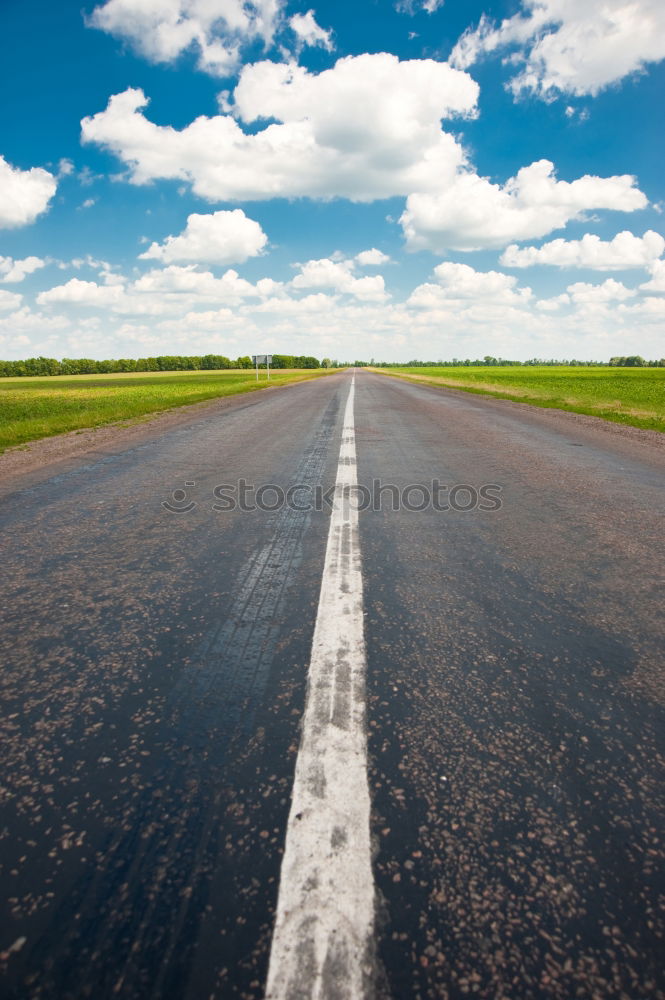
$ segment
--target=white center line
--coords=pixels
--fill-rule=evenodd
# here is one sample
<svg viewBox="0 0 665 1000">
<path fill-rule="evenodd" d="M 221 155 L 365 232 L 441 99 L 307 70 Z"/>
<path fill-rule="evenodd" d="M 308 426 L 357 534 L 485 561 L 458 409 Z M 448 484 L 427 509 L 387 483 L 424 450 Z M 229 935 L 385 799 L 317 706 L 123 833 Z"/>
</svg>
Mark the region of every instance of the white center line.
<svg viewBox="0 0 665 1000">
<path fill-rule="evenodd" d="M 370 841 L 370 803 L 367 772 L 365 672 L 366 658 L 363 625 L 363 596 L 357 508 L 349 498 L 357 484 L 354 414 L 355 375 L 346 405 L 330 527 L 308 678 L 308 689 L 286 838 L 266 992 L 267 1000 L 361 1000 L 373 996 L 374 942 L 374 895 Z"/>
</svg>

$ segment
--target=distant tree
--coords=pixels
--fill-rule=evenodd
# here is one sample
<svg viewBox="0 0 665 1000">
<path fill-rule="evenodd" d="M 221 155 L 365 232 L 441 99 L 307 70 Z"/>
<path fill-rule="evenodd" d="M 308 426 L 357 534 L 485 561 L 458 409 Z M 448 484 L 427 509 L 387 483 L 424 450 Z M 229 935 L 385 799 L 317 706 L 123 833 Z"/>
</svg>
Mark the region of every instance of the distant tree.
<svg viewBox="0 0 665 1000">
<path fill-rule="evenodd" d="M 212 354 L 207 354 L 201 358 L 201 368 L 204 370 L 212 370 L 229 369 L 233 367 L 233 366 L 229 358 L 225 356 Z"/>
<path fill-rule="evenodd" d="M 641 356 L 634 355 L 636 356 L 617 356 L 610 359 L 609 366 L 624 367 L 645 367 L 647 364 Z"/>
<path fill-rule="evenodd" d="M 272 367 L 276 369 L 290 369 L 296 367 L 294 356 L 279 354 L 274 354 L 273 356 Z"/>
<path fill-rule="evenodd" d="M 46 375 L 54 375 L 60 373 L 60 364 L 56 359 L 41 357 L 28 359 L 24 362 L 26 373 L 33 376 Z"/>
</svg>

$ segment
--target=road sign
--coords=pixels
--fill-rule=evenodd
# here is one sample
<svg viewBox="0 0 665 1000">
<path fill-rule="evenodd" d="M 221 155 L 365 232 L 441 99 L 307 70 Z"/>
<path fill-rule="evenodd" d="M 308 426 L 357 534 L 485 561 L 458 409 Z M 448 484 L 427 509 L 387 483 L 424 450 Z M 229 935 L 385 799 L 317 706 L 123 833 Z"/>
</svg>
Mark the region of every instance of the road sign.
<svg viewBox="0 0 665 1000">
<path fill-rule="evenodd" d="M 270 365 L 273 360 L 273 356 L 269 354 L 262 355 L 257 355 L 251 356 L 256 369 L 256 377 L 258 381 L 258 370 L 260 364 L 265 364 L 267 368 L 267 377 L 270 378 Z"/>
</svg>

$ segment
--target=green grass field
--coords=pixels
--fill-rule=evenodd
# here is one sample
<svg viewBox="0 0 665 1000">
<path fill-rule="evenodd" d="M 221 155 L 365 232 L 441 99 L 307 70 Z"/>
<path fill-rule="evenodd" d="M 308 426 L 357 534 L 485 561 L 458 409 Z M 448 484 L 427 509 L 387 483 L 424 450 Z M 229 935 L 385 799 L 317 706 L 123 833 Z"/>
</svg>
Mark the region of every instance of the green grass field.
<svg viewBox="0 0 665 1000">
<path fill-rule="evenodd" d="M 402 368 L 380 369 L 388 374 L 408 376 L 433 385 L 452 387 L 462 390 L 521 402 L 543 407 L 551 407 L 600 417 L 616 422 L 665 432 L 665 368 L 625 368 L 595 367 L 591 368 L 536 366 L 512 367 L 462 367 Z"/>
<path fill-rule="evenodd" d="M 131 421 L 157 412 L 214 398 L 255 391 L 322 376 L 330 372 L 325 370 L 293 370 L 272 372 L 268 383 L 265 370 L 260 371 L 258 383 L 253 370 L 119 374 L 72 376 L 0 378 L 0 453 L 10 447 L 69 431 L 86 429 L 120 421 Z"/>
</svg>

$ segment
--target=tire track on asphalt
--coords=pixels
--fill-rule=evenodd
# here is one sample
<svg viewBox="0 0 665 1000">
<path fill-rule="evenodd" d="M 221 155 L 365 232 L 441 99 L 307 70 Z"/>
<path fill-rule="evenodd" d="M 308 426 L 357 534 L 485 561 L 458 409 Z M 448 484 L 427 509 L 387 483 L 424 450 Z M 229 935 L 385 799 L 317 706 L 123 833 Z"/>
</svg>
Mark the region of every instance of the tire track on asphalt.
<svg viewBox="0 0 665 1000">
<path fill-rule="evenodd" d="M 74 889 L 53 920 L 50 931 L 35 947 L 33 967 L 42 968 L 39 995 L 77 996 L 94 979 L 97 997 L 155 998 L 187 995 L 188 972 L 206 904 L 208 885 L 217 863 L 223 816 L 222 791 L 225 763 L 231 751 L 241 753 L 253 731 L 255 711 L 265 686 L 280 632 L 280 618 L 302 557 L 302 542 L 312 513 L 285 507 L 271 515 L 269 541 L 255 552 L 237 578 L 236 595 L 221 624 L 211 630 L 191 665 L 184 669 L 167 699 L 166 714 L 172 717 L 175 742 L 188 748 L 180 761 L 156 773 L 108 845 L 97 871 Z M 311 444 L 296 467 L 295 481 L 314 488 L 322 482 L 340 404 L 336 394 L 325 409 Z"/>
</svg>

